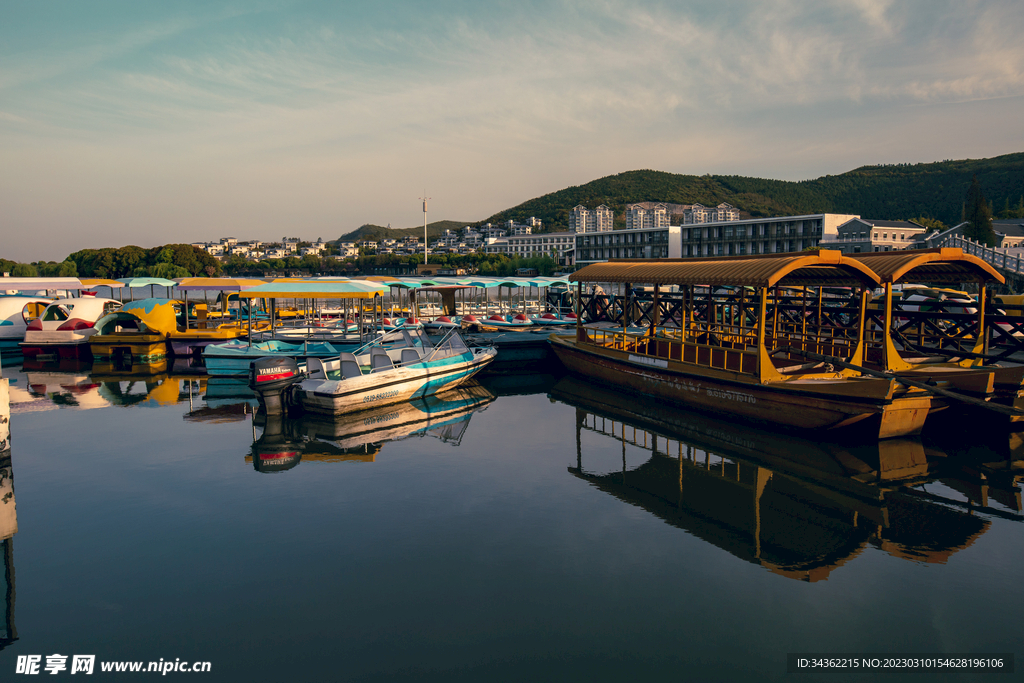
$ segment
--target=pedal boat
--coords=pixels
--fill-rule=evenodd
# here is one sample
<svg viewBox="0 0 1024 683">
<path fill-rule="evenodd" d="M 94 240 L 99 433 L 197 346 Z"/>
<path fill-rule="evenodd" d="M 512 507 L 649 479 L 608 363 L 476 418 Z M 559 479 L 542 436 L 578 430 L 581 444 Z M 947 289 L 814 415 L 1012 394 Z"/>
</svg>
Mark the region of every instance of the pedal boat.
<svg viewBox="0 0 1024 683">
<path fill-rule="evenodd" d="M 61 358 L 91 360 L 90 340 L 98 331 L 94 326 L 97 320 L 107 314 L 120 309 L 122 305 L 120 301 L 92 296 L 56 300 L 48 305 L 41 316 L 27 325 L 24 340 L 20 345 L 24 356 L 28 360 L 51 355 Z"/>
<path fill-rule="evenodd" d="M 576 325 L 576 316 L 572 313 L 567 314 L 566 316 L 560 317 L 552 313 L 544 313 L 546 314 L 530 316 L 530 320 L 534 325 L 553 326 L 561 327 L 572 326 Z"/>
<path fill-rule="evenodd" d="M 28 325 L 37 318 L 54 299 L 19 295 L 0 296 L 0 353 L 21 353 L 20 344 L 24 339 Z"/>
<path fill-rule="evenodd" d="M 151 364 L 165 360 L 168 354 L 168 334 L 177 329 L 177 311 L 182 303 L 176 300 L 160 298 L 149 298 L 125 303 L 118 311 L 109 314 L 98 320 L 95 325 L 97 333 L 89 340 L 94 361 L 111 360 L 115 366 L 126 367 Z"/>
</svg>

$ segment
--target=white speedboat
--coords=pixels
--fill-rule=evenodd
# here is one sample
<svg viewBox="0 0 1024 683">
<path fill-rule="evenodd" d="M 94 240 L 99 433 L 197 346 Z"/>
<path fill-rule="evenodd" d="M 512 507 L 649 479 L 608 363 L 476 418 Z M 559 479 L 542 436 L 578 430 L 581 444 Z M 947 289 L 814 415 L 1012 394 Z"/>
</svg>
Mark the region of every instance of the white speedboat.
<svg viewBox="0 0 1024 683">
<path fill-rule="evenodd" d="M 250 367 L 249 382 L 268 414 L 280 413 L 287 404 L 310 412 L 336 415 L 354 412 L 431 395 L 443 390 L 454 388 L 477 373 L 495 358 L 497 351 L 492 348 L 469 348 L 457 331 L 452 330 L 434 346 L 367 347 L 362 354 L 342 353 L 338 358 L 329 360 L 308 358 L 306 373 L 300 373 L 295 360 L 271 357 L 255 360 Z"/>
</svg>

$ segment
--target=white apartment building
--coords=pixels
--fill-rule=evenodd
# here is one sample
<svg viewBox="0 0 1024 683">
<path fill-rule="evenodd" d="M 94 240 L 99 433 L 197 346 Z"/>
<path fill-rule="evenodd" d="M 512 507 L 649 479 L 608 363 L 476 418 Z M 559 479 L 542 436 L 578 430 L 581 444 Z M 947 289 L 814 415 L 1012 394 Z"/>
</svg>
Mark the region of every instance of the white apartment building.
<svg viewBox="0 0 1024 683">
<path fill-rule="evenodd" d="M 569 217 L 569 227 L 571 232 L 577 233 L 611 231 L 613 228 L 614 214 L 611 208 L 601 204 L 592 211 L 581 205 L 574 207 Z"/>
<path fill-rule="evenodd" d="M 715 207 L 706 207 L 701 204 L 697 203 L 684 208 L 683 213 L 683 225 L 688 224 L 722 222 L 736 221 L 740 220 L 740 211 L 728 203 L 721 203 Z"/>
<path fill-rule="evenodd" d="M 626 209 L 626 229 L 656 228 L 667 227 L 670 223 L 670 217 L 665 203 L 643 202 L 628 205 Z"/>
</svg>

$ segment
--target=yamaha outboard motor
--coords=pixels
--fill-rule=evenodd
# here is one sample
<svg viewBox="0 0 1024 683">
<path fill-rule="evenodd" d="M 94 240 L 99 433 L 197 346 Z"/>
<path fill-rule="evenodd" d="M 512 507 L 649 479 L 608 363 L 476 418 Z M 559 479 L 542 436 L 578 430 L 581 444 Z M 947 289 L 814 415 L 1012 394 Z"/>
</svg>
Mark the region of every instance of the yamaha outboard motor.
<svg viewBox="0 0 1024 683">
<path fill-rule="evenodd" d="M 278 416 L 262 416 L 263 435 L 252 445 L 251 451 L 253 466 L 256 471 L 265 473 L 285 471 L 298 465 L 301 460 L 301 454 L 304 444 L 301 438 L 293 438 L 285 432 L 285 417 Z M 259 424 L 262 420 L 258 417 L 254 417 L 254 424 Z"/>
<path fill-rule="evenodd" d="M 296 360 L 289 357 L 263 357 L 251 362 L 249 372 L 249 388 L 255 392 L 260 403 L 268 415 L 281 415 L 284 411 L 287 393 L 291 386 L 302 379 Z"/>
</svg>

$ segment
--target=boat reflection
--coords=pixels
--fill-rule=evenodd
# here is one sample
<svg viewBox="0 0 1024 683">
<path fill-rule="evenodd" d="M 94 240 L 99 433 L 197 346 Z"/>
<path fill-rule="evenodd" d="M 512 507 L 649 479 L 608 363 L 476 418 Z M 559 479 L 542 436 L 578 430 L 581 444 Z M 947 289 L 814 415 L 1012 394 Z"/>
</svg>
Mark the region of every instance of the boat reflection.
<svg viewBox="0 0 1024 683">
<path fill-rule="evenodd" d="M 259 472 L 273 472 L 291 469 L 303 461 L 335 462 L 350 461 L 374 461 L 384 443 L 416 437 L 432 437 L 456 446 L 460 444 L 473 413 L 485 408 L 496 398 L 493 393 L 473 380 L 452 390 L 407 402 L 334 417 L 304 415 L 298 418 L 268 416 L 260 410 L 254 417 L 254 442 L 247 460 Z M 256 436 L 256 427 L 262 428 L 262 435 Z"/>
<path fill-rule="evenodd" d="M 979 476 L 981 467 L 910 438 L 854 445 L 813 441 L 734 424 L 662 405 L 636 396 L 628 397 L 567 377 L 552 389 L 550 396 L 576 408 L 577 462 L 567 471 L 606 492 L 739 557 L 787 577 L 807 581 L 826 580 L 835 569 L 858 556 L 869 543 L 894 556 L 929 563 L 944 563 L 955 553 L 967 547 L 989 528 L 991 515 L 1021 521 L 1019 476 L 1009 475 L 996 484 L 991 477 Z M 1019 473 L 1020 460 L 976 447 L 977 462 L 985 461 Z M 618 443 L 594 446 L 593 434 Z"/>
<path fill-rule="evenodd" d="M 0 644 L 0 651 L 18 639 L 14 622 L 15 578 L 13 559 L 13 536 L 18 532 L 16 508 L 14 493 L 10 427 L 11 404 L 8 379 L 0 379 L 0 564 Z"/>
</svg>

